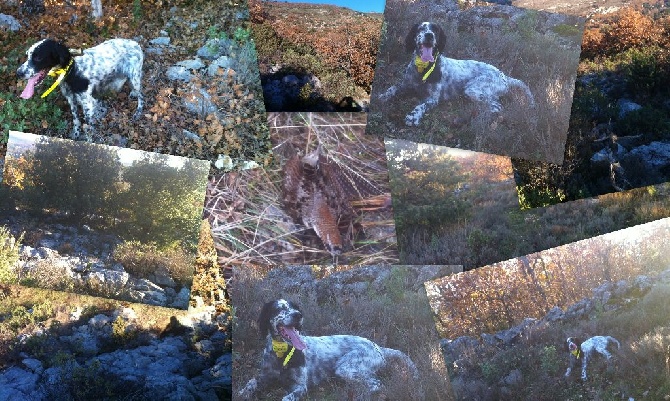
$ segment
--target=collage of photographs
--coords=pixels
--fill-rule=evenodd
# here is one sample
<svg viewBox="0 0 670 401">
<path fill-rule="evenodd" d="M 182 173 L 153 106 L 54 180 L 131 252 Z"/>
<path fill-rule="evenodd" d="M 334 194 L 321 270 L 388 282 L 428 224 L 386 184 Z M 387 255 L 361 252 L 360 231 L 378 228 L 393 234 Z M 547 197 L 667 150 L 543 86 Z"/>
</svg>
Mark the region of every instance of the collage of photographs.
<svg viewBox="0 0 670 401">
<path fill-rule="evenodd" d="M 547 1 L 529 0 L 7 0 L 0 2 L 0 256 L 0 401 L 192 400 L 373 401 L 485 401 L 670 400 L 670 3 L 666 0 Z"/>
</svg>

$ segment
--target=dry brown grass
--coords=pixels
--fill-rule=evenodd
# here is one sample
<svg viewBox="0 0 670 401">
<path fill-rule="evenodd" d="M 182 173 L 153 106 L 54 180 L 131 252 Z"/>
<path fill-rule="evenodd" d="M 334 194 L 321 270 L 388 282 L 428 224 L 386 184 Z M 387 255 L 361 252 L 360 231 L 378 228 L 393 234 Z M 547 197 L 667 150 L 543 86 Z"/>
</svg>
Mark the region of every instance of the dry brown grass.
<svg viewBox="0 0 670 401">
<path fill-rule="evenodd" d="M 468 189 L 455 196 L 467 203 L 467 207 L 461 211 L 456 220 L 439 222 L 428 227 L 421 226 L 421 220 L 409 214 L 399 227 L 397 233 L 402 263 L 413 265 L 450 263 L 463 265 L 468 270 L 511 258 L 535 252 L 660 219 L 670 216 L 670 208 L 667 201 L 670 185 L 663 184 L 553 205 L 548 207 L 520 210 L 518 195 L 515 190 L 509 159 L 500 156 L 483 155 L 475 166 L 461 158 L 452 176 L 461 174 L 466 177 L 462 183 Z M 438 211 L 445 203 L 433 198 L 441 194 L 438 189 L 443 183 L 449 183 L 449 178 L 436 178 L 423 184 L 425 194 L 424 198 L 411 198 L 400 205 L 398 195 L 404 188 L 417 186 L 412 177 L 392 170 L 394 198 L 399 217 L 402 211 L 414 206 Z M 418 162 L 407 163 L 413 171 L 425 172 L 438 171 L 446 164 L 437 156 L 448 153 L 448 149 L 442 148 L 435 157 L 421 157 Z M 395 155 L 393 148 L 389 148 L 390 154 Z"/>
<path fill-rule="evenodd" d="M 250 170 L 227 174 L 214 178 L 210 183 L 205 207 L 210 219 L 220 265 L 265 264 L 332 263 L 332 257 L 318 237 L 300 223 L 293 221 L 282 205 L 282 167 L 291 151 L 304 155 L 315 149 L 319 143 L 329 157 L 349 173 L 353 174 L 377 189 L 378 196 L 372 196 L 353 203 L 353 207 L 361 214 L 358 221 L 364 235 L 359 235 L 352 248 L 339 255 L 339 262 L 346 264 L 374 264 L 393 263 L 398 261 L 393 215 L 388 203 L 389 186 L 383 142 L 363 134 L 367 116 L 356 113 L 275 113 L 268 116 L 275 155 L 275 163 L 264 169 Z"/>
</svg>

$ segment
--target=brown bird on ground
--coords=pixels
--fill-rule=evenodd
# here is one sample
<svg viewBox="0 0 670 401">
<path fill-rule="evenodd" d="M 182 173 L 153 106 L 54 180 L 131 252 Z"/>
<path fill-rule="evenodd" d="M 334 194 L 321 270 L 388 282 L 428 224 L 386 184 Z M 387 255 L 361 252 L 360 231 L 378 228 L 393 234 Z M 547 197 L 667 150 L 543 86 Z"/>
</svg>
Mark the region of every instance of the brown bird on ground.
<svg viewBox="0 0 670 401">
<path fill-rule="evenodd" d="M 283 203 L 285 211 L 297 222 L 314 230 L 334 259 L 347 247 L 353 246 L 353 235 L 354 221 L 358 216 L 350 201 L 381 193 L 372 183 L 359 174 L 329 157 L 320 145 L 314 150 L 301 158 L 297 153 L 288 158 L 283 170 Z"/>
</svg>

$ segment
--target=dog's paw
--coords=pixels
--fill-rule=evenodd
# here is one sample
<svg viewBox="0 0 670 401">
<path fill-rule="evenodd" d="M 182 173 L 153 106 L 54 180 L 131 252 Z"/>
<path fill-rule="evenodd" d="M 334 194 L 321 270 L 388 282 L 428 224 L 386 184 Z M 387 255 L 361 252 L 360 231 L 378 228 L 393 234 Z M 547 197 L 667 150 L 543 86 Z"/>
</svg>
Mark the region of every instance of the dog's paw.
<svg viewBox="0 0 670 401">
<path fill-rule="evenodd" d="M 392 86 L 386 91 L 380 95 L 378 97 L 379 100 L 383 102 L 387 102 L 389 100 L 396 94 L 397 90 L 396 86 Z"/>
<path fill-rule="evenodd" d="M 238 392 L 238 396 L 243 400 L 247 400 L 250 399 L 253 394 L 256 390 L 257 386 L 257 382 L 255 378 L 254 378 L 250 380 L 249 381 L 243 389 Z"/>
<path fill-rule="evenodd" d="M 406 116 L 405 122 L 407 126 L 418 126 L 420 122 L 420 119 L 417 117 L 410 114 Z"/>
<path fill-rule="evenodd" d="M 414 111 L 406 115 L 405 122 L 407 126 L 418 126 L 420 123 L 423 114 L 419 112 L 417 112 L 416 108 Z"/>
</svg>

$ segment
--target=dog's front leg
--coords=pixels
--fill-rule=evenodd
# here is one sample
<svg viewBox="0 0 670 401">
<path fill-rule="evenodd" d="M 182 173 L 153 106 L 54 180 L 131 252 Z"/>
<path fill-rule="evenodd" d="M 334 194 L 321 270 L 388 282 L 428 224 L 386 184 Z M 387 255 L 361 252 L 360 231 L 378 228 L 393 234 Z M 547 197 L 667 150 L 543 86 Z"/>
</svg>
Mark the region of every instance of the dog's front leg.
<svg viewBox="0 0 670 401">
<path fill-rule="evenodd" d="M 257 379 L 253 378 L 249 380 L 244 388 L 238 392 L 238 395 L 241 399 L 246 400 L 250 400 L 253 395 L 258 387 Z"/>
<path fill-rule="evenodd" d="M 293 369 L 288 372 L 290 374 L 293 384 L 291 385 L 289 394 L 282 398 L 282 401 L 298 401 L 307 394 L 307 385 L 308 379 L 307 370 L 303 367 Z"/>
<path fill-rule="evenodd" d="M 405 121 L 407 126 L 418 126 L 425 113 L 436 106 L 438 103 L 441 95 L 440 90 L 433 85 L 429 85 L 428 90 L 429 96 L 426 101 L 416 106 L 406 117 Z"/>
<path fill-rule="evenodd" d="M 282 401 L 298 401 L 304 396 L 307 394 L 307 387 L 304 385 L 295 385 L 297 386 L 293 387 L 291 393 L 287 394 L 286 396 L 282 398 Z"/>
<path fill-rule="evenodd" d="M 582 380 L 587 380 L 587 375 L 586 370 L 587 366 L 588 356 L 586 353 L 583 358 L 582 365 L 582 374 L 581 376 Z"/>
<path fill-rule="evenodd" d="M 93 98 L 90 94 L 82 94 L 79 99 L 83 109 L 84 115 L 87 125 L 85 128 L 85 138 L 87 141 L 91 141 L 93 130 L 94 132 L 93 125 L 96 120 L 96 114 L 98 111 L 98 104 L 97 100 Z"/>
<path fill-rule="evenodd" d="M 69 106 L 70 106 L 71 112 L 73 119 L 73 127 L 71 135 L 71 139 L 75 139 L 75 140 L 79 137 L 81 130 L 81 122 L 78 116 L 77 103 L 75 100 L 75 95 L 69 90 L 65 86 L 61 86 L 62 90 L 62 93 L 68 102 Z"/>
<path fill-rule="evenodd" d="M 393 85 L 383 93 L 379 96 L 379 99 L 384 102 L 388 101 L 390 99 L 395 96 L 398 91 L 398 87 L 399 86 Z"/>
</svg>

